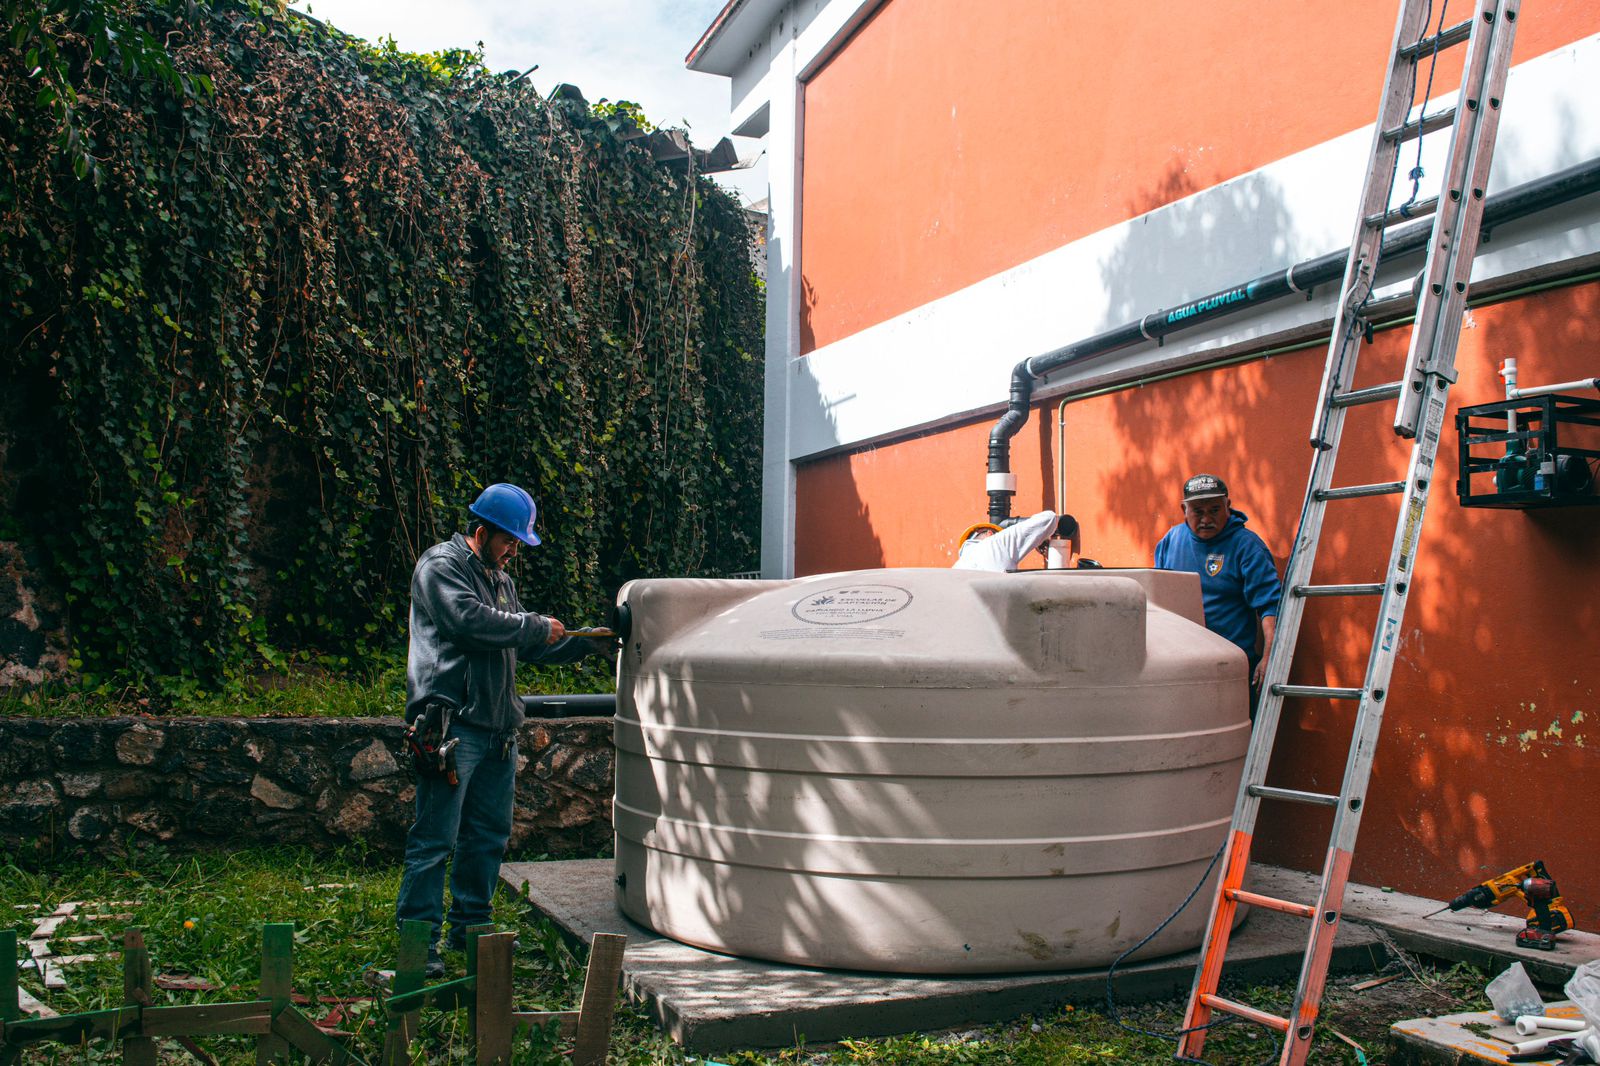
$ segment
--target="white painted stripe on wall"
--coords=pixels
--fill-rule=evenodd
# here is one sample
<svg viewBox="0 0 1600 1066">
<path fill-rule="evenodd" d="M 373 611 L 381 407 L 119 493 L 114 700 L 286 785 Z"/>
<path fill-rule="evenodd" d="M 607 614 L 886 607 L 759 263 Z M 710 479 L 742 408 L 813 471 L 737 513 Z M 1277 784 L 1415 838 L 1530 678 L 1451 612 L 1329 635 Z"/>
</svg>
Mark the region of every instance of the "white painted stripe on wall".
<svg viewBox="0 0 1600 1066">
<path fill-rule="evenodd" d="M 1080 240 L 789 362 L 787 458 L 790 462 L 971 417 L 1004 405 L 1011 367 L 1024 358 L 1041 355 L 1152 312 L 1346 246 L 1372 134 L 1370 125 Z M 1595 107 L 1600 34 L 1515 67 L 1507 91 L 1490 192 L 1524 183 L 1600 156 L 1600 107 Z M 1310 302 L 1294 298 L 1171 338 L 1163 349 L 1147 343 L 1054 376 L 1040 396 L 1190 352 L 1259 342 L 1331 319 L 1336 287 L 1329 285 Z M 1588 202 L 1497 231 L 1474 266 L 1475 282 L 1511 276 L 1540 266 L 1600 254 L 1600 204 Z M 1422 161 L 1430 174 L 1437 174 L 1446 136 L 1439 133 Z M 1407 152 L 1399 181 L 1412 163 Z"/>
</svg>

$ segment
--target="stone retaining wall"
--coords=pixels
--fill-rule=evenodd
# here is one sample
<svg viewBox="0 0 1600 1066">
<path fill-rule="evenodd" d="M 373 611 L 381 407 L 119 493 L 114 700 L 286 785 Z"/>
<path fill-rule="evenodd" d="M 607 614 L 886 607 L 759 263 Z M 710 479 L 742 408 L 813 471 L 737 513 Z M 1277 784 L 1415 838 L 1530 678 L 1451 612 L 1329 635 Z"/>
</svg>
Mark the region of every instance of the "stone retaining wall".
<svg viewBox="0 0 1600 1066">
<path fill-rule="evenodd" d="M 94 719 L 0 718 L 0 850 L 23 861 L 76 853 L 121 854 L 138 842 L 157 842 L 177 850 L 283 843 L 329 846 L 359 841 L 376 851 L 398 855 L 414 811 L 413 773 L 403 756 L 403 724 L 392 718 L 118 718 Z M 610 717 L 527 721 L 520 732 L 517 798 L 511 847 L 514 853 L 595 852 L 610 840 L 613 758 Z"/>
</svg>

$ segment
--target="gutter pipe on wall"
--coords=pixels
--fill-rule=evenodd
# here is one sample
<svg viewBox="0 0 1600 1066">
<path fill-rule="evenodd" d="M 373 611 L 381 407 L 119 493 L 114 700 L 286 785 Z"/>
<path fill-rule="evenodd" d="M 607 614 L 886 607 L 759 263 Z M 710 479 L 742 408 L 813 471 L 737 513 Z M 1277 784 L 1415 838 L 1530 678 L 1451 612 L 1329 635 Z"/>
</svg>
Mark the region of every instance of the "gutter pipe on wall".
<svg viewBox="0 0 1600 1066">
<path fill-rule="evenodd" d="M 1039 356 L 1024 359 L 1013 368 L 1007 409 L 990 432 L 986 486 L 989 502 L 989 521 L 999 525 L 1010 517 L 1011 500 L 1016 490 L 1016 479 L 1010 468 L 1010 442 L 1028 420 L 1034 383 L 1067 366 L 1148 341 L 1162 342 L 1167 335 L 1250 309 L 1295 292 L 1310 298 L 1313 287 L 1343 278 L 1348 247 L 1220 290 L 1171 310 L 1160 309 L 1131 322 Z M 1481 226 L 1485 229 L 1600 191 L 1600 159 L 1595 159 L 1490 197 L 1485 204 Z M 1395 259 L 1425 247 L 1433 224 L 1425 220 L 1393 232 L 1383 243 L 1384 260 Z"/>
</svg>

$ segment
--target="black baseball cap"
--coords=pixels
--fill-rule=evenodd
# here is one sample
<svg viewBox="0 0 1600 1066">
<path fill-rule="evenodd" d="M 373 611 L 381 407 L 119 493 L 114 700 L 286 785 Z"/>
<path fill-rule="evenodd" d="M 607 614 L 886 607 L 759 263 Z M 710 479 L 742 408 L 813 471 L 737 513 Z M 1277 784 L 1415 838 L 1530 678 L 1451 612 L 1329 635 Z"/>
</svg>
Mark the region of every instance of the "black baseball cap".
<svg viewBox="0 0 1600 1066">
<path fill-rule="evenodd" d="M 1206 499 L 1227 497 L 1229 493 L 1226 484 L 1218 477 L 1208 474 L 1198 474 L 1191 477 L 1183 484 L 1183 503 Z"/>
</svg>

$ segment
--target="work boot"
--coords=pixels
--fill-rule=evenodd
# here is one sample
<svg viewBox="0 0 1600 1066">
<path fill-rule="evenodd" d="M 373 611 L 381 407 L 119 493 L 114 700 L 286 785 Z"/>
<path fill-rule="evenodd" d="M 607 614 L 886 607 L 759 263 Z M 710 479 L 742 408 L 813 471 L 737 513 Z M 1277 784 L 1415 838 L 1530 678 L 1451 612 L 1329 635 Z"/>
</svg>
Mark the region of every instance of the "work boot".
<svg viewBox="0 0 1600 1066">
<path fill-rule="evenodd" d="M 436 946 L 429 946 L 427 958 L 424 969 L 424 975 L 426 979 L 436 979 L 444 977 L 447 972 L 446 965 Z"/>
</svg>

